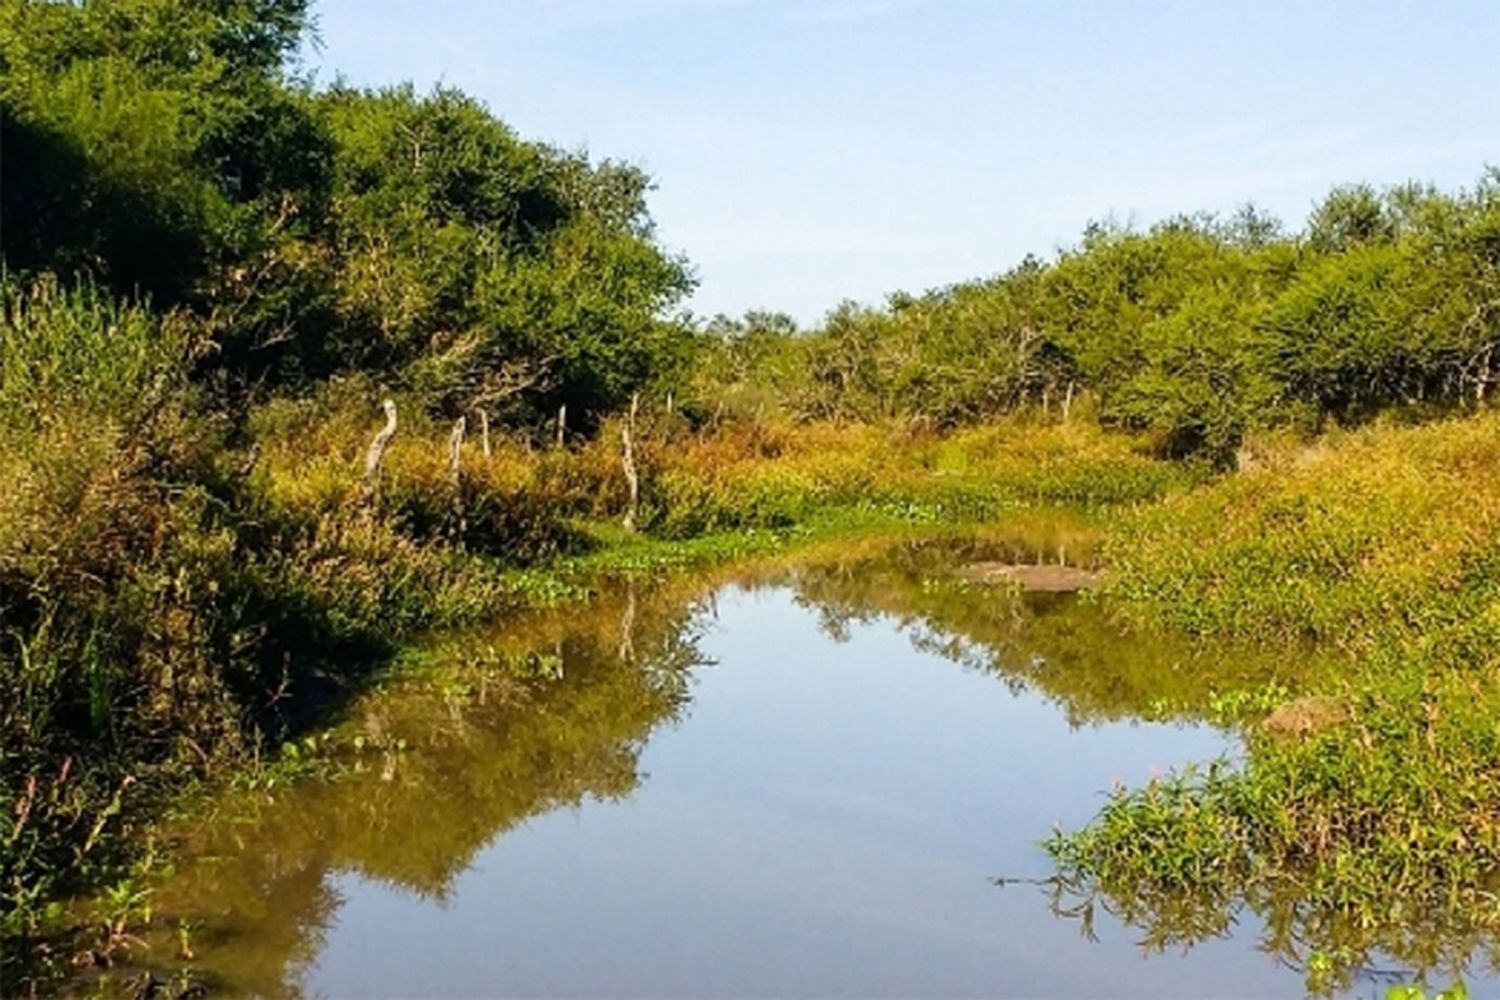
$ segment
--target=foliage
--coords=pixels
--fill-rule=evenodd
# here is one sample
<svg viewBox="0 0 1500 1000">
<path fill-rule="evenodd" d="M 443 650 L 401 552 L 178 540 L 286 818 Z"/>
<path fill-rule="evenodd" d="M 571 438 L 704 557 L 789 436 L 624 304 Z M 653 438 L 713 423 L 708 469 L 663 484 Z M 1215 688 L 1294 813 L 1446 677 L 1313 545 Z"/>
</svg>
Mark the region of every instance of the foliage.
<svg viewBox="0 0 1500 1000">
<path fill-rule="evenodd" d="M 0 95 L 5 131 L 4 185 L 5 258 L 12 271 L 91 272 L 120 291 L 145 291 L 167 304 L 198 294 L 236 242 L 254 238 L 270 208 L 285 197 L 300 199 L 319 186 L 316 133 L 283 69 L 284 59 L 296 48 L 308 18 L 306 0 L 266 0 L 229 4 L 104 0 L 75 4 L 7 0 L 0 8 Z"/>
<path fill-rule="evenodd" d="M 297 76 L 291 60 L 309 24 L 306 0 L 207 3 L 172 0 L 95 0 L 79 5 L 8 0 L 0 5 L 0 105 L 3 109 L 4 266 L 13 274 L 89 275 L 121 294 L 149 296 L 159 307 L 185 306 L 209 321 L 219 347 L 208 366 L 238 387 L 293 383 L 356 367 L 419 390 L 426 404 L 449 415 L 472 409 L 533 421 L 567 403 L 581 428 L 637 391 L 679 372 L 694 348 L 692 330 L 668 314 L 693 285 L 686 264 L 657 247 L 645 201 L 650 179 L 636 167 L 569 154 L 519 138 L 477 101 L 449 88 L 419 97 L 409 86 L 362 92 L 340 84 L 319 92 Z"/>
<path fill-rule="evenodd" d="M 1495 345 L 1500 339 L 1500 182 L 1492 169 L 1472 189 L 1449 195 L 1418 185 L 1336 189 L 1313 213 L 1303 234 L 1289 234 L 1251 207 L 1226 220 L 1203 216 L 1172 218 L 1143 233 L 1110 225 L 1091 225 L 1079 243 L 1048 262 L 1033 258 L 1001 275 L 919 295 L 893 294 L 883 309 L 843 304 L 806 335 L 759 314 L 715 323 L 698 386 L 703 408 L 715 411 L 746 398 L 747 384 L 762 391 L 755 405 L 806 418 L 913 421 L 942 427 L 983 420 L 1020 409 L 1068 413 L 1082 408 L 1108 424 L 1152 432 L 1167 455 L 1198 455 L 1230 467 L 1246 434 L 1274 427 L 1358 422 L 1384 410 L 1451 410 L 1483 403 L 1496 377 Z"/>
<path fill-rule="evenodd" d="M 649 179 L 635 167 L 607 162 L 594 167 L 581 157 L 520 140 L 475 101 L 449 89 L 418 98 L 409 87 L 365 93 L 336 87 L 317 100 L 336 145 L 332 219 L 339 323 L 333 332 L 335 349 L 348 364 L 368 370 L 400 370 L 432 406 L 451 415 L 474 407 L 501 413 L 523 401 L 537 418 L 565 403 L 582 418 L 628 402 L 629 394 L 678 365 L 691 337 L 681 323 L 660 319 L 692 285 L 684 264 L 656 249 L 644 201 Z"/>
</svg>

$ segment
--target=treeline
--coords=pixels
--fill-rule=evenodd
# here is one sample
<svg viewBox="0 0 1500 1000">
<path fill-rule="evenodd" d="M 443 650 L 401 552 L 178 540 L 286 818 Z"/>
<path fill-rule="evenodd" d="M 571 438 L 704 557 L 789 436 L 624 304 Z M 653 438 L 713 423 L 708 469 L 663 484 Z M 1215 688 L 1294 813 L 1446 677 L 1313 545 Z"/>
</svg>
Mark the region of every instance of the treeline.
<svg viewBox="0 0 1500 1000">
<path fill-rule="evenodd" d="M 1451 194 L 1413 183 L 1378 191 L 1362 184 L 1337 189 L 1313 211 L 1302 232 L 1291 232 L 1252 207 L 1225 219 L 1202 215 L 1173 218 L 1142 232 L 1111 225 L 1090 226 L 1078 245 L 1045 262 L 1032 257 L 1004 275 L 915 296 L 893 295 L 882 309 L 843 304 L 816 330 L 801 334 L 787 317 L 762 312 L 716 323 L 715 361 L 699 370 L 706 391 L 747 412 L 778 411 L 800 419 L 903 420 L 950 427 L 1022 409 L 1061 413 L 1084 395 L 1105 424 L 1152 432 L 1169 455 L 1198 454 L 1227 463 L 1248 431 L 1289 424 L 1315 429 L 1330 421 L 1350 423 L 1391 408 L 1430 413 L 1484 402 L 1500 369 L 1500 171 L 1491 168 L 1472 189 Z"/>
</svg>

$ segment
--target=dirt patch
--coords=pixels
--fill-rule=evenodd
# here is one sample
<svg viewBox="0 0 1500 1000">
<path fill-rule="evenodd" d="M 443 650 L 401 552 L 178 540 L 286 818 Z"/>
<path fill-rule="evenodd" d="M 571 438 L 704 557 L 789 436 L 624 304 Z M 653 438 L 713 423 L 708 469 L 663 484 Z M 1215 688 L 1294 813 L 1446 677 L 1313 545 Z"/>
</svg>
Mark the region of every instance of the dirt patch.
<svg viewBox="0 0 1500 1000">
<path fill-rule="evenodd" d="M 1275 710 L 1260 723 L 1260 730 L 1277 737 L 1301 739 L 1307 736 L 1339 725 L 1348 718 L 1348 711 L 1340 701 L 1328 697 L 1307 697 L 1288 702 Z"/>
<path fill-rule="evenodd" d="M 1054 593 L 1078 591 L 1099 585 L 1103 581 L 1100 572 L 1064 565 L 1023 565 L 992 562 L 977 562 L 959 568 L 954 572 L 962 578 L 979 583 L 1019 585 L 1023 590 Z"/>
</svg>

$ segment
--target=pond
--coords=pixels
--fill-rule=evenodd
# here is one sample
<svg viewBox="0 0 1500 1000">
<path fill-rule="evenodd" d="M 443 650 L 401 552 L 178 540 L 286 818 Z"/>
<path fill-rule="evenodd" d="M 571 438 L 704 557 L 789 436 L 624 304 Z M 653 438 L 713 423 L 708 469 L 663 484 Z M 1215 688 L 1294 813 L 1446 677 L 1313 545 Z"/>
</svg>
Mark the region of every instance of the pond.
<svg viewBox="0 0 1500 1000">
<path fill-rule="evenodd" d="M 427 650 L 421 670 L 359 703 L 335 735 L 356 749 L 347 775 L 233 796 L 179 829 L 177 873 L 157 891 L 158 924 L 187 926 L 191 966 L 200 980 L 231 994 L 353 996 L 1097 996 L 1300 995 L 1303 972 L 1262 950 L 1263 928 L 1247 911 L 1225 936 L 1161 952 L 1101 907 L 1081 907 L 1046 886 L 1051 863 L 1039 844 L 1056 822 L 1074 828 L 1092 817 L 1112 783 L 1140 784 L 1160 770 L 1237 751 L 1235 738 L 1204 723 L 1196 708 L 1215 686 L 1274 678 L 1286 663 L 1125 634 L 1095 602 L 976 584 L 951 569 L 986 558 L 1017 559 L 1013 544 L 955 540 L 897 544 L 744 575 L 606 592 L 587 609 L 561 609 L 499 630 L 448 637 Z M 181 968 L 180 945 L 162 938 L 150 953 L 161 968 Z M 1374 971 L 1359 986 L 1368 994 L 1384 979 Z"/>
</svg>

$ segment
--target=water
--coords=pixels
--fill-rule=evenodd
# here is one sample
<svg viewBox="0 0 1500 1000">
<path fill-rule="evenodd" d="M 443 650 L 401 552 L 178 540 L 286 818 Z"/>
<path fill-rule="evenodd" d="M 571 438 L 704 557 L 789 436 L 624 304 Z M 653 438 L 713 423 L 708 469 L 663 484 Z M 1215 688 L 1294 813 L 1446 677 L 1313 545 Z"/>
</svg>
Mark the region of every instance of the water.
<svg viewBox="0 0 1500 1000">
<path fill-rule="evenodd" d="M 831 561 L 744 584 L 707 584 L 712 598 L 630 592 L 496 633 L 457 637 L 436 652 L 440 668 L 363 703 L 341 732 L 361 738 L 360 772 L 335 783 L 306 783 L 232 802 L 183 831 L 182 868 L 158 896 L 164 922 L 191 920 L 194 966 L 205 980 L 231 993 L 349 996 L 1097 996 L 1300 995 L 1303 974 L 1260 950 L 1261 926 L 1248 912 L 1228 936 L 1160 954 L 1140 946 L 1141 934 L 1097 907 L 1089 923 L 1054 912 L 1049 890 L 1030 884 L 996 886 L 995 876 L 1043 879 L 1051 870 L 1039 843 L 1056 821 L 1073 828 L 1092 817 L 1109 785 L 1235 750 L 1235 740 L 1180 711 L 1171 723 L 1138 719 L 1189 682 L 1276 668 L 1166 647 L 1121 634 L 1101 612 L 1065 597 L 1019 597 L 951 581 L 935 567 L 969 554 L 908 548 L 891 555 Z M 516 663 L 532 664 L 535 680 L 513 683 Z"/>
</svg>

